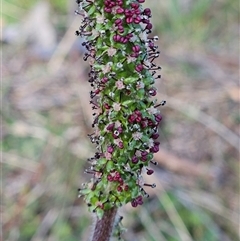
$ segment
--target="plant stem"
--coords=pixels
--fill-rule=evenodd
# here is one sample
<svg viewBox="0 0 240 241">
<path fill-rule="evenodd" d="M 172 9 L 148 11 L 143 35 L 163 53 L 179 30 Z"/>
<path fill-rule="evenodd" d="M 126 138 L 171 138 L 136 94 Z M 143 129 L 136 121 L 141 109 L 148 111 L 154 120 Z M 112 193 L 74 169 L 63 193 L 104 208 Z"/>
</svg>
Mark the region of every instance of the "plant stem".
<svg viewBox="0 0 240 241">
<path fill-rule="evenodd" d="M 100 219 L 98 216 L 95 225 L 92 241 L 109 241 L 111 237 L 112 231 L 114 226 L 115 218 L 117 213 L 117 209 L 118 208 L 114 207 L 110 209 L 105 211 L 102 218 Z"/>
</svg>

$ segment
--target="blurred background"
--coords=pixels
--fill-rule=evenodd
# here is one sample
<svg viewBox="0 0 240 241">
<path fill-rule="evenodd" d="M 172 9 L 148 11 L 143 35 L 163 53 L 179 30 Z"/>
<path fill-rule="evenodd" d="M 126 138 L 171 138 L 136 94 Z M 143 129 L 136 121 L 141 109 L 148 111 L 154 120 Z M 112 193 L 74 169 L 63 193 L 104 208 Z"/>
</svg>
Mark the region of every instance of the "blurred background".
<svg viewBox="0 0 240 241">
<path fill-rule="evenodd" d="M 240 118 L 239 109 L 240 95 L 238 70 L 239 44 L 238 0 L 232 0 L 164 0 L 148 1 L 145 5 L 152 8 L 154 28 L 153 35 L 159 35 L 158 43 L 161 53 L 158 63 L 162 66 L 162 79 L 157 81 L 158 99 L 167 101 L 167 106 L 161 109 L 164 118 L 160 128 L 161 151 L 154 156 L 159 165 L 154 168 L 155 174 L 145 179 L 150 183 L 156 182 L 157 188 L 147 190 L 150 196 L 142 207 L 134 209 L 127 205 L 120 210 L 120 214 L 124 216 L 123 225 L 127 230 L 123 235 L 126 241 L 239 241 L 239 130 Z M 2 80 L 2 151 L 3 197 L 2 202 L 3 240 L 10 241 L 87 241 L 91 231 L 92 217 L 82 199 L 77 198 L 77 190 L 83 183 L 91 178 L 83 173 L 87 166 L 86 159 L 94 154 L 94 148 L 86 135 L 92 132 L 91 127 L 92 118 L 89 103 L 88 65 L 82 60 L 84 50 L 81 45 L 82 40 L 74 35 L 80 24 L 82 18 L 73 14 L 77 6 L 74 0 L 38 0 L 6 0 L 2 2 L 3 12 L 1 17 L 2 33 L 1 40 L 3 52 Z"/>
</svg>

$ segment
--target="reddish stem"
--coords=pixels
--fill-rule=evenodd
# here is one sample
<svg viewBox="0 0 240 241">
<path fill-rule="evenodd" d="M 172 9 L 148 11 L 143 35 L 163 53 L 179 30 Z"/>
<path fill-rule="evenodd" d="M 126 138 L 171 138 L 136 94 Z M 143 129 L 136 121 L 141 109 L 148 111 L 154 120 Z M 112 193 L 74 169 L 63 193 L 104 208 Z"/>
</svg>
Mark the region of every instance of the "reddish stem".
<svg viewBox="0 0 240 241">
<path fill-rule="evenodd" d="M 115 207 L 109 210 L 105 211 L 103 216 L 102 219 L 97 218 L 95 225 L 92 241 L 109 241 L 111 237 L 112 231 L 114 226 L 116 214 L 117 214 L 117 208 Z"/>
</svg>

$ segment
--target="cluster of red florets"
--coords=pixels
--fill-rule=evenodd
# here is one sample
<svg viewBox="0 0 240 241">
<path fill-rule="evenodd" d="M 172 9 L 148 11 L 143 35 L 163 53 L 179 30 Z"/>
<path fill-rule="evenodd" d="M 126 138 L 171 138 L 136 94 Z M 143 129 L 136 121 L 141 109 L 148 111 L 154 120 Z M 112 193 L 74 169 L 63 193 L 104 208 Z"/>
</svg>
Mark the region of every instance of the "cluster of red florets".
<svg viewBox="0 0 240 241">
<path fill-rule="evenodd" d="M 138 155 L 137 157 L 135 154 L 132 158 L 132 163 L 136 164 L 140 161 L 144 162 L 147 161 L 148 152 L 146 151 L 140 151 L 141 152 L 139 157 Z"/>
<path fill-rule="evenodd" d="M 118 13 L 123 13 L 124 11 L 124 10 L 121 6 L 123 5 L 123 1 L 121 0 L 116 0 L 116 2 L 114 1 L 109 0 L 105 0 L 104 3 L 104 11 L 107 13 L 112 13 L 114 7 L 117 14 Z"/>
<path fill-rule="evenodd" d="M 139 122 L 144 121 L 142 117 L 142 113 L 138 110 L 135 110 L 128 118 L 128 122 L 131 123 L 141 123 Z"/>
<path fill-rule="evenodd" d="M 139 0 L 135 2 L 130 3 L 130 8 L 124 8 L 123 4 L 124 5 L 122 0 L 113 1 L 109 0 L 105 0 L 104 3 L 104 11 L 105 13 L 118 14 L 123 14 L 125 18 L 119 18 L 114 21 L 115 25 L 117 29 L 117 34 L 113 36 L 113 40 L 120 43 L 125 44 L 130 41 L 130 40 L 133 36 L 132 32 L 125 35 L 120 35 L 125 32 L 124 26 L 125 22 L 127 24 L 137 24 L 142 23 L 146 25 L 144 30 L 148 30 L 150 32 L 152 28 L 152 24 L 151 24 L 149 19 L 151 16 L 151 10 L 148 8 L 144 9 L 144 11 L 141 11 L 139 2 L 140 3 L 142 3 L 146 1 L 144 0 Z M 141 51 L 140 50 L 136 51 L 136 49 L 133 51 L 135 52 Z M 140 65 L 137 69 L 141 69 Z M 135 57 L 137 57 L 137 54 L 135 54 Z M 141 71 L 136 70 L 139 72 Z"/>
<path fill-rule="evenodd" d="M 111 171 L 109 175 L 107 176 L 107 180 L 110 182 L 117 182 L 120 184 L 117 187 L 117 191 L 120 192 L 124 191 L 128 191 L 129 187 L 129 186 L 125 184 L 119 172 L 115 171 Z"/>
<path fill-rule="evenodd" d="M 150 119 L 142 117 L 142 113 L 139 110 L 135 110 L 130 116 L 129 114 L 128 121 L 131 124 L 136 123 L 140 123 L 142 127 L 149 126 L 158 126 L 158 125 L 161 121 L 162 120 L 162 116 L 158 113 L 154 114 L 154 117 L 156 122 L 154 122 Z"/>
<path fill-rule="evenodd" d="M 113 138 L 116 139 L 118 138 L 121 133 L 122 135 L 123 129 L 123 127 L 121 125 L 117 127 L 115 127 L 115 123 L 112 123 L 108 125 L 106 129 L 107 131 L 111 133 Z M 123 145 L 123 144 L 124 143 L 120 144 Z"/>
<path fill-rule="evenodd" d="M 143 204 L 143 197 L 140 195 L 131 201 L 131 205 L 134 207 L 138 207 L 136 206 L 141 205 Z"/>
</svg>

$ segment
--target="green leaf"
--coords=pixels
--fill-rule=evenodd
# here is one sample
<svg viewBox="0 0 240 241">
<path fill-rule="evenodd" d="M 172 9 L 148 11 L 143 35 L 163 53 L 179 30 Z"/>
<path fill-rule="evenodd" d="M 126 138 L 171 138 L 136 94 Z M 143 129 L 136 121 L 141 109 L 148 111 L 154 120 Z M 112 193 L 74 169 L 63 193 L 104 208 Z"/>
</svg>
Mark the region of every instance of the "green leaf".
<svg viewBox="0 0 240 241">
<path fill-rule="evenodd" d="M 112 169 L 113 170 L 114 163 L 112 162 L 114 161 L 108 161 L 107 166 L 106 164 L 106 169 L 109 173 Z"/>
<path fill-rule="evenodd" d="M 98 197 L 97 196 L 93 196 L 90 201 L 92 201 L 90 202 L 95 204 L 98 200 Z"/>
<path fill-rule="evenodd" d="M 96 162 L 100 165 L 102 165 L 106 164 L 107 161 L 106 158 L 101 158 Z"/>
<path fill-rule="evenodd" d="M 92 191 L 89 189 L 83 189 L 79 192 L 84 195 L 91 193 L 90 192 Z"/>
<path fill-rule="evenodd" d="M 139 101 L 139 104 L 142 110 L 143 108 L 144 110 L 148 107 L 146 105 L 143 101 Z M 145 112 L 144 111 L 144 113 L 145 113 Z"/>
<path fill-rule="evenodd" d="M 149 160 L 149 161 L 153 159 L 153 154 L 151 153 L 150 152 L 147 156 L 147 160 Z"/>
<path fill-rule="evenodd" d="M 139 99 L 143 99 L 145 95 L 145 90 L 143 89 L 141 89 L 137 91 L 137 96 Z"/>
<path fill-rule="evenodd" d="M 104 211 L 102 209 L 98 208 L 97 208 L 96 212 L 97 216 L 101 219 L 103 217 Z"/>
<path fill-rule="evenodd" d="M 90 41 L 93 40 L 98 37 L 96 35 L 92 35 L 87 38 L 89 42 Z"/>
<path fill-rule="evenodd" d="M 132 198 L 133 198 L 137 197 L 139 193 L 139 188 L 140 187 L 136 186 L 131 190 Z"/>
<path fill-rule="evenodd" d="M 132 84 L 137 82 L 138 78 L 134 77 L 127 77 L 129 78 L 125 78 L 123 82 L 126 84 Z"/>
<path fill-rule="evenodd" d="M 87 11 L 88 15 L 92 15 L 95 11 L 96 9 L 95 5 L 92 5 L 88 12 Z"/>
<path fill-rule="evenodd" d="M 134 150 L 136 147 L 136 140 L 132 140 L 129 144 L 129 150 Z"/>
</svg>

